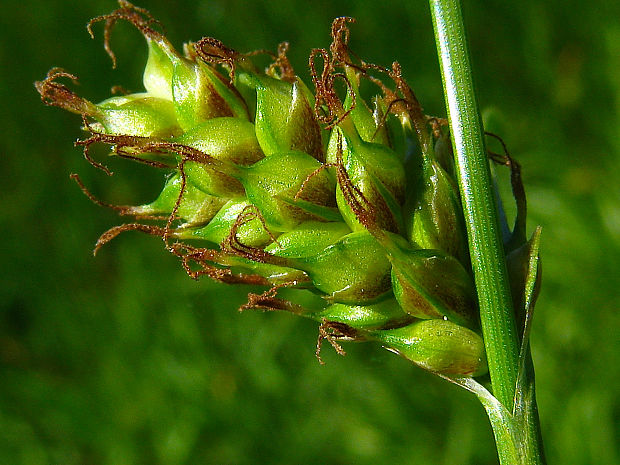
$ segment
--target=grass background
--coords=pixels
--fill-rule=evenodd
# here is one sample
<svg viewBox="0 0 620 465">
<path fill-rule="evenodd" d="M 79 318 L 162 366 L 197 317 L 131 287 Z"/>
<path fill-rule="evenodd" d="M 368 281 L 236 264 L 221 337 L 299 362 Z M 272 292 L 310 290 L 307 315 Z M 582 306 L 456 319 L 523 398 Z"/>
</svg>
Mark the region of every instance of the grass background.
<svg viewBox="0 0 620 465">
<path fill-rule="evenodd" d="M 110 164 L 117 173 L 112 179 L 89 167 L 71 143 L 80 136 L 79 117 L 42 106 L 32 84 L 55 65 L 81 76 L 80 94 L 97 101 L 103 99 L 115 83 L 138 91 L 146 53 L 141 36 L 124 23 L 115 31 L 113 43 L 119 57 L 119 69 L 113 71 L 101 45 L 101 28 L 92 42 L 83 27 L 88 19 L 116 8 L 112 0 L 82 2 L 5 0 L 0 17 L 0 171 L 3 175 L 0 201 L 2 250 L 0 272 L 0 464 L 350 464 L 490 464 L 496 462 L 491 432 L 482 409 L 470 395 L 371 345 L 349 345 L 344 359 L 325 349 L 326 366 L 320 367 L 313 356 L 317 325 L 288 315 L 235 312 L 247 290 L 190 280 L 158 240 L 130 232 L 109 245 L 94 259 L 89 252 L 100 232 L 121 222 L 114 213 L 93 206 L 67 177 L 76 171 L 101 199 L 124 204 L 149 201 L 161 186 L 161 174 L 125 163 Z M 480 102 L 491 130 L 501 134 L 522 166 L 530 203 L 529 225 L 543 225 L 544 280 L 532 337 L 542 427 L 550 464 L 616 464 L 619 459 L 618 291 L 620 283 L 620 17 L 619 2 L 491 1 L 482 4 L 464 3 Z M 293 44 L 289 55 L 298 72 L 307 77 L 306 58 L 310 48 L 328 46 L 330 19 L 342 15 L 355 16 L 351 46 L 368 61 L 386 64 L 398 59 L 429 115 L 445 113 L 428 5 L 424 2 L 294 1 L 247 2 L 216 0 L 205 2 L 143 0 L 140 4 L 163 21 L 174 44 L 210 35 L 241 51 L 275 47 L 283 39 Z"/>
</svg>

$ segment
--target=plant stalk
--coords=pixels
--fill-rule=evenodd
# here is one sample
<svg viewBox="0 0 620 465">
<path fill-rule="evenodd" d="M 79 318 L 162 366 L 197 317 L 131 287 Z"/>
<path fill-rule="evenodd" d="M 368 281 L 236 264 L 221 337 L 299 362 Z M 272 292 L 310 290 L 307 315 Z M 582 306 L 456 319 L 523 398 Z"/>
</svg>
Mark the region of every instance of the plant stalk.
<svg viewBox="0 0 620 465">
<path fill-rule="evenodd" d="M 469 53 L 459 0 L 429 0 L 441 70 L 458 180 L 466 224 L 472 265 L 479 300 L 481 324 L 487 357 L 493 395 L 506 410 L 514 435 L 507 435 L 502 429 L 503 421 L 494 419 L 487 407 L 494 431 L 500 461 L 503 465 L 544 463 L 537 447 L 524 447 L 520 442 L 525 439 L 529 444 L 531 428 L 538 428 L 538 417 L 528 419 L 536 425 L 528 424 L 521 426 L 527 431 L 518 431 L 513 428 L 520 423 L 512 413 L 519 370 L 519 340 L 516 329 L 513 306 L 498 217 L 497 205 L 492 182 L 481 120 L 475 94 Z M 532 451 L 524 454 L 522 450 Z"/>
<path fill-rule="evenodd" d="M 494 194 L 480 116 L 475 95 L 469 55 L 459 0 L 430 0 L 439 56 L 458 179 L 466 222 L 472 265 L 479 299 L 481 322 L 489 366 L 493 394 L 508 410 L 512 409 L 518 370 L 519 346 L 499 224 L 496 200 Z"/>
</svg>

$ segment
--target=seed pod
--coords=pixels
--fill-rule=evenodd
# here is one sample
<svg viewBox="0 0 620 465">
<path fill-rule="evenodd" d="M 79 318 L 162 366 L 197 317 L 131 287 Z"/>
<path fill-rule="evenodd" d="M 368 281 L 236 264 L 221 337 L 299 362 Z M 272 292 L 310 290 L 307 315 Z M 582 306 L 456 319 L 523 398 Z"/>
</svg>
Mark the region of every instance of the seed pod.
<svg viewBox="0 0 620 465">
<path fill-rule="evenodd" d="M 246 72 L 239 73 L 239 81 L 256 89 L 257 102 L 255 123 L 256 127 L 256 135 L 261 147 L 267 156 L 287 151 L 303 151 L 321 162 L 325 160 L 321 131 L 313 109 L 314 100 L 310 91 L 300 79 L 296 78 L 294 82 L 289 82 L 267 76 Z"/>
<path fill-rule="evenodd" d="M 230 232 L 238 217 L 247 207 L 251 205 L 247 200 L 230 200 L 224 204 L 207 225 L 199 228 L 179 228 L 174 231 L 174 236 L 180 239 L 196 239 L 205 240 L 215 244 L 220 244 L 229 236 Z M 258 218 L 253 218 L 239 225 L 236 231 L 237 240 L 243 244 L 252 247 L 262 247 L 272 241 L 272 238 Z"/>
<path fill-rule="evenodd" d="M 476 328 L 478 324 L 477 318 L 478 310 L 474 284 L 471 277 L 463 267 L 456 259 L 437 250 L 421 249 L 402 250 L 398 254 L 392 253 L 388 255 L 392 265 L 392 287 L 396 298 L 406 312 L 416 317 L 425 319 L 446 318 L 458 324 L 472 328 Z"/>
<path fill-rule="evenodd" d="M 399 157 L 387 146 L 363 141 L 353 126 L 348 116 L 341 124 L 333 130 L 328 149 L 327 160 L 331 163 L 337 163 L 339 158 L 338 151 L 342 149 L 342 162 L 352 185 L 360 191 L 376 213 L 376 222 L 378 227 L 388 231 L 397 232 L 403 229 L 401 206 L 404 199 L 405 181 L 405 171 Z M 336 195 L 338 206 L 342 216 L 354 232 L 366 228 L 357 220 L 357 214 L 352 208 L 339 185 Z"/>
<path fill-rule="evenodd" d="M 348 234 L 315 256 L 296 259 L 285 259 L 284 264 L 305 271 L 312 280 L 315 287 L 326 295 L 326 299 L 336 302 L 354 305 L 372 303 L 391 292 L 390 277 L 390 264 L 382 247 L 372 235 L 365 230 Z"/>
<path fill-rule="evenodd" d="M 290 152 L 275 154 L 247 167 L 221 160 L 181 143 L 148 143 L 143 147 L 144 151 L 160 150 L 176 153 L 186 168 L 187 177 L 198 187 L 206 192 L 214 195 L 238 198 L 244 196 L 243 187 L 249 201 L 259 209 L 270 230 L 280 232 L 289 230 L 301 222 L 309 220 L 322 221 L 337 221 L 341 219 L 332 196 L 335 183 L 327 172 L 321 169 L 321 164 L 309 155 L 302 152 Z M 242 192 L 234 183 L 236 179 L 241 186 Z"/>
<path fill-rule="evenodd" d="M 163 47 L 158 43 L 159 41 L 150 39 L 147 35 L 146 39 L 148 50 L 148 56 L 146 65 L 143 74 L 143 84 L 148 94 L 154 97 L 161 98 L 169 101 L 173 101 L 172 88 L 172 78 L 174 67 L 170 57 L 170 52 L 167 50 L 172 50 L 172 46 L 168 43 Z"/>
<path fill-rule="evenodd" d="M 303 288 L 310 284 L 309 278 L 303 271 L 289 267 L 271 263 L 258 262 L 254 260 L 232 253 L 208 249 L 204 249 L 201 253 L 201 260 L 207 262 L 230 269 L 231 273 L 245 275 L 257 275 L 265 278 L 267 282 L 275 286 L 284 284 L 291 285 L 295 282 L 298 288 Z"/>
<path fill-rule="evenodd" d="M 180 134 L 181 130 L 177 123 L 173 105 L 170 101 L 142 93 L 113 97 L 104 101 L 97 105 L 84 98 L 80 97 L 63 84 L 57 82 L 61 78 L 67 78 L 77 83 L 77 77 L 58 68 L 52 68 L 43 81 L 36 82 L 35 86 L 45 104 L 59 107 L 82 116 L 94 119 L 97 123 L 88 123 L 88 129 L 95 132 L 128 137 L 152 137 L 165 138 Z"/>
<path fill-rule="evenodd" d="M 180 134 L 181 130 L 177 122 L 173 104 L 166 100 L 150 96 L 144 93 L 113 97 L 96 105 L 98 112 L 90 115 L 98 122 L 105 133 L 110 134 L 119 134 L 133 136 L 167 138 Z M 98 130 L 97 125 L 93 127 Z"/>
<path fill-rule="evenodd" d="M 149 52 L 149 56 L 143 78 L 144 85 L 149 93 L 174 102 L 174 106 L 179 123 L 184 131 L 210 118 L 230 116 L 249 120 L 249 115 L 245 103 L 238 93 L 215 69 L 200 61 L 194 61 L 180 55 L 165 37 L 158 33 L 149 29 L 145 30 L 141 29 L 147 41 Z"/>
<path fill-rule="evenodd" d="M 449 321 L 437 319 L 416 322 L 402 328 L 370 332 L 370 338 L 382 342 L 388 350 L 395 352 L 422 367 L 428 370 L 446 375 L 469 376 L 480 376 L 487 372 L 486 358 L 483 340 L 477 333 Z"/>
<path fill-rule="evenodd" d="M 478 328 L 478 309 L 474 284 L 470 275 L 456 259 L 438 250 L 416 248 L 406 241 L 402 236 L 374 229 L 372 233 L 384 249 L 392 266 L 391 277 L 394 294 L 404 311 L 418 318 L 427 319 L 438 318 L 443 319 L 447 318 L 457 323 L 474 329 Z"/>
<path fill-rule="evenodd" d="M 347 81 L 349 85 L 346 97 L 343 105 L 345 110 L 350 110 L 350 116 L 356 129 L 363 141 L 389 146 L 389 139 L 387 129 L 383 123 L 384 109 L 381 108 L 379 100 L 375 99 L 373 111 L 369 108 L 359 92 L 360 76 L 352 66 L 345 66 Z"/>
<path fill-rule="evenodd" d="M 349 228 L 345 223 L 339 222 L 328 222 L 328 223 L 308 221 L 301 224 L 291 231 L 281 234 L 276 241 L 265 248 L 265 251 L 280 257 L 293 258 L 303 258 L 313 256 L 319 254 L 326 248 L 331 245 L 350 232 Z"/>
<path fill-rule="evenodd" d="M 454 156 L 449 131 L 441 131 L 441 133 L 435 144 L 434 151 L 435 158 L 439 164 L 447 174 L 450 179 L 455 180 L 456 176 L 454 162 Z"/>
<path fill-rule="evenodd" d="M 264 277 L 274 284 L 295 281 L 304 282 L 309 280 L 306 273 L 299 267 L 296 258 L 301 260 L 318 255 L 351 231 L 343 222 L 337 223 L 305 222 L 294 229 L 279 236 L 277 240 L 268 245 L 263 251 L 255 250 L 243 246 L 250 246 L 240 234 L 241 230 L 237 233 L 238 245 L 242 246 L 246 256 L 242 257 L 237 256 L 229 259 L 227 263 L 219 262 L 223 264 L 235 264 L 238 270 L 242 267 L 244 272 L 250 272 Z"/>
<path fill-rule="evenodd" d="M 469 264 L 469 257 L 465 230 L 461 207 L 456 187 L 443 168 L 433 159 L 426 157 L 421 174 L 414 183 L 404 207 L 404 214 L 406 223 L 408 239 L 422 248 L 441 250 L 447 254 L 455 257 L 465 265 Z"/>
<path fill-rule="evenodd" d="M 186 225 L 190 225 L 193 227 L 209 222 L 222 207 L 226 203 L 225 199 L 209 195 L 198 189 L 190 183 L 186 183 L 181 200 L 176 211 L 176 217 L 186 220 Z M 169 215 L 171 214 L 179 198 L 183 184 L 180 173 L 176 173 L 168 179 L 162 191 L 156 200 L 148 204 L 131 208 L 128 212 L 134 215 L 141 216 L 158 215 L 162 214 Z"/>
<path fill-rule="evenodd" d="M 173 142 L 194 148 L 206 154 L 211 158 L 221 161 L 233 163 L 237 165 L 250 165 L 264 157 L 254 133 L 254 126 L 250 123 L 238 118 L 222 117 L 208 120 L 193 128 L 173 140 Z M 205 192 L 225 198 L 241 198 L 245 196 L 244 188 L 238 180 L 220 171 L 215 170 L 199 162 L 189 161 L 185 164 L 185 170 L 188 180 Z"/>
<path fill-rule="evenodd" d="M 285 283 L 297 282 L 295 287 L 310 288 L 314 285 L 300 264 L 310 260 L 330 247 L 349 232 L 348 227 L 343 223 L 306 222 L 301 224 L 291 231 L 281 235 L 263 250 L 247 248 L 243 243 L 241 249 L 237 249 L 237 255 L 241 252 L 243 256 L 234 258 L 233 262 L 247 270 L 264 277 L 274 285 Z"/>
<path fill-rule="evenodd" d="M 175 106 L 180 125 L 185 129 L 193 126 L 211 118 L 228 116 L 248 120 L 249 114 L 245 104 L 234 88 L 213 69 L 209 65 L 202 63 L 195 64 L 187 61 L 175 63 L 172 85 Z"/>
<path fill-rule="evenodd" d="M 204 192 L 215 196 L 227 199 L 231 198 L 237 200 L 241 200 L 245 198 L 245 191 L 242 184 L 238 180 L 226 173 L 212 169 L 199 162 L 190 161 L 185 163 L 184 170 L 187 177 L 188 181 L 195 185 Z"/>
<path fill-rule="evenodd" d="M 414 141 L 414 137 L 411 129 L 405 120 L 404 126 L 402 119 L 391 113 L 387 113 L 388 106 L 383 98 L 375 97 L 375 110 L 374 112 L 376 121 L 382 121 L 388 135 L 389 144 L 395 153 L 400 157 L 404 164 L 406 172 L 410 174 L 411 170 L 407 165 L 413 157 L 414 152 L 417 150 L 417 145 Z M 410 178 L 406 181 L 410 184 Z M 419 167 L 414 169 L 419 170 Z"/>
<path fill-rule="evenodd" d="M 326 171 L 317 171 L 321 166 L 319 162 L 309 155 L 302 152 L 286 152 L 269 156 L 249 167 L 237 167 L 234 171 L 230 169 L 230 175 L 238 179 L 245 188 L 248 200 L 260 210 L 269 228 L 278 232 L 290 230 L 304 221 L 337 221 L 341 219 L 336 209 L 333 194 L 335 183 Z"/>
<path fill-rule="evenodd" d="M 250 165 L 262 159 L 264 155 L 257 141 L 253 123 L 237 118 L 225 117 L 218 117 L 203 122 L 187 131 L 172 141 L 197 149 L 215 159 L 245 166 Z"/>
<path fill-rule="evenodd" d="M 263 263 L 259 263 L 239 257 L 235 257 L 238 259 L 238 263 L 232 265 L 231 270 L 235 273 L 249 273 L 258 275 L 266 278 L 269 283 L 275 286 L 282 285 L 294 286 L 298 289 L 305 289 L 310 286 L 310 282 L 307 276 L 303 271 L 291 268 Z"/>
<path fill-rule="evenodd" d="M 289 242 L 289 250 L 280 249 L 277 253 L 278 256 L 267 254 L 256 257 L 265 263 L 303 271 L 311 280 L 314 287 L 329 301 L 353 305 L 366 305 L 377 302 L 390 295 L 390 264 L 383 249 L 372 235 L 366 231 L 359 231 L 344 236 L 315 255 L 308 255 L 308 252 L 318 249 L 320 245 L 307 247 L 303 241 Z M 273 244 L 270 248 L 277 251 L 277 246 Z M 324 241 L 330 235 L 325 235 L 320 239 Z M 316 238 L 317 234 L 310 234 Z"/>
<path fill-rule="evenodd" d="M 392 298 L 388 298 L 379 302 L 368 305 L 349 305 L 337 303 L 330 305 L 323 310 L 303 315 L 320 321 L 325 320 L 343 323 L 356 329 L 364 330 L 393 328 L 403 326 L 412 323 L 414 319 L 403 311 L 396 300 Z"/>
</svg>

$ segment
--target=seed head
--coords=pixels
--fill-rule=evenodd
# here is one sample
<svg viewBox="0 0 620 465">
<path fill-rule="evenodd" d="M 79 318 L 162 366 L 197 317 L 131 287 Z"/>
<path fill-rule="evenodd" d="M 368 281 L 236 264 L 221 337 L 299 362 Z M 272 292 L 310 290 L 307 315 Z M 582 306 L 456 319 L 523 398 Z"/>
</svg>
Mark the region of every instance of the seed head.
<svg viewBox="0 0 620 465">
<path fill-rule="evenodd" d="M 134 217 L 135 221 L 111 228 L 99 238 L 95 251 L 125 231 L 138 231 L 160 237 L 194 280 L 204 276 L 226 283 L 265 286 L 264 292 L 248 295 L 248 303 L 242 307 L 291 312 L 320 322 L 318 349 L 324 339 L 344 355 L 339 340 L 377 341 L 424 368 L 446 375 L 477 376 L 486 371 L 483 343 L 479 333 L 476 296 L 463 231 L 460 200 L 452 167 L 450 143 L 439 118 L 428 118 L 395 61 L 389 69 L 362 61 L 349 48 L 351 18 L 337 18 L 332 25 L 330 49 L 312 49 L 309 60 L 313 91 L 295 73 L 287 57 L 288 43 L 281 43 L 275 53 L 262 51 L 242 53 L 209 36 L 184 45 L 180 54 L 166 38 L 158 22 L 145 10 L 120 0 L 118 10 L 92 20 L 87 27 L 92 36 L 94 23 L 104 22 L 104 47 L 116 65 L 116 58 L 110 46 L 110 33 L 119 20 L 127 21 L 141 32 L 147 43 L 148 58 L 143 77 L 144 92 L 110 97 L 97 105 L 79 96 L 60 80 L 78 81 L 76 76 L 54 67 L 36 87 L 44 103 L 80 114 L 87 137 L 78 143 L 91 163 L 111 174 L 89 151 L 93 144 L 109 145 L 112 154 L 165 170 L 163 190 L 153 202 L 137 206 L 112 206 L 95 198 L 75 175 L 83 191 L 97 203 Z M 520 179 L 513 171 L 513 185 L 522 209 L 511 240 L 513 283 L 517 291 L 524 286 L 523 263 L 530 253 L 523 234 L 525 206 Z M 303 307 L 295 298 L 311 290 L 316 300 L 314 307 Z M 253 62 L 254 56 L 266 54 L 273 62 L 262 72 Z M 364 85 L 379 93 L 369 103 L 361 96 Z M 517 167 L 507 154 L 493 159 Z M 281 288 L 290 288 L 285 299 L 279 296 Z"/>
</svg>

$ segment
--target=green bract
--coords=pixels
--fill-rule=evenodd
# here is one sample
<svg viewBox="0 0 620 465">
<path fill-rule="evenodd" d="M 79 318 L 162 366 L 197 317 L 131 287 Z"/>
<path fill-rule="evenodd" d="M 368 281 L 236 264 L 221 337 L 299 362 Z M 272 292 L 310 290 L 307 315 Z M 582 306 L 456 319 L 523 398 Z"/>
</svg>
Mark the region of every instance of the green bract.
<svg viewBox="0 0 620 465">
<path fill-rule="evenodd" d="M 484 348 L 479 332 L 476 298 L 464 235 L 460 201 L 453 172 L 449 139 L 436 119 L 427 119 L 395 62 L 391 70 L 351 60 L 348 50 L 348 18 L 337 18 L 332 28 L 332 44 L 329 50 L 315 49 L 310 58 L 314 94 L 295 73 L 286 57 L 287 44 L 281 44 L 272 64 L 263 72 L 249 59 L 257 53 L 242 54 L 209 37 L 185 45 L 181 55 L 153 25 L 157 23 L 145 11 L 121 0 L 119 10 L 90 22 L 106 22 L 106 48 L 114 59 L 107 41 L 111 27 L 122 18 L 135 25 L 147 39 L 148 59 L 143 77 L 145 92 L 113 97 L 96 104 L 78 96 L 58 80 L 78 78 L 57 68 L 36 86 L 44 102 L 80 114 L 90 137 L 79 143 L 94 166 L 106 169 L 90 158 L 88 150 L 92 143 L 108 144 L 112 153 L 164 170 L 165 185 L 155 202 L 134 207 L 115 207 L 125 215 L 134 215 L 136 222 L 113 228 L 101 237 L 97 249 L 123 230 L 138 230 L 161 236 L 192 277 L 208 276 L 223 282 L 266 286 L 264 294 L 251 294 L 246 308 L 285 310 L 321 321 L 321 335 L 338 347 L 335 339 L 374 340 L 428 370 L 450 375 L 477 376 L 486 371 Z M 517 243 L 509 262 L 516 292 L 523 287 L 530 245 Z M 310 290 L 317 307 L 304 309 L 294 298 Z M 376 86 L 379 94 L 366 103 L 359 88 Z M 290 287 L 286 301 L 277 295 L 281 287 Z M 319 72 L 316 61 L 323 58 L 323 69 Z"/>
</svg>

